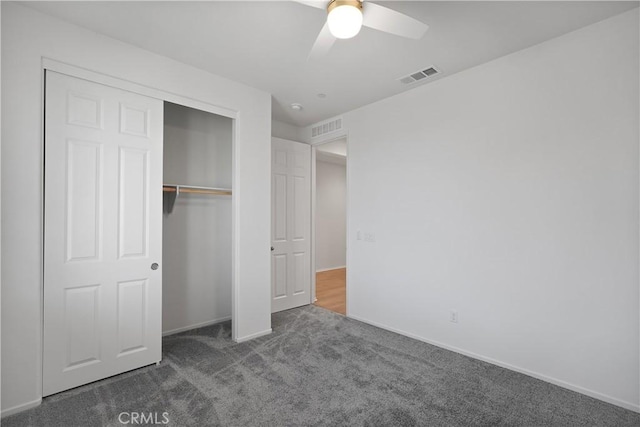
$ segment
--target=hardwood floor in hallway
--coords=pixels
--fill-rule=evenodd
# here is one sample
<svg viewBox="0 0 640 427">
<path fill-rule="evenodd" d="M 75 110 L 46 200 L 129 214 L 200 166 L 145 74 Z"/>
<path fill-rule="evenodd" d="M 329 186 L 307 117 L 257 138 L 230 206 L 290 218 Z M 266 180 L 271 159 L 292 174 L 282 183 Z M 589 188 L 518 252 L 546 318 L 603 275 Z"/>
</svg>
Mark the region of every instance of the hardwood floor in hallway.
<svg viewBox="0 0 640 427">
<path fill-rule="evenodd" d="M 316 296 L 317 300 L 314 305 L 316 305 L 341 314 L 346 315 L 346 268 L 340 268 L 316 273 Z"/>
</svg>

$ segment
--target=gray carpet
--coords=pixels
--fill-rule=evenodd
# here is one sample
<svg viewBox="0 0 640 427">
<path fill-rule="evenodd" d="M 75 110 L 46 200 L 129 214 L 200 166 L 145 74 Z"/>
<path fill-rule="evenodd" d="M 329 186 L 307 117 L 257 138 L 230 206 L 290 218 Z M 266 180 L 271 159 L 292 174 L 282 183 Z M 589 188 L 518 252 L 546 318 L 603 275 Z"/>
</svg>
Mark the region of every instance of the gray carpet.
<svg viewBox="0 0 640 427">
<path fill-rule="evenodd" d="M 523 375 L 379 329 L 313 306 L 309 306 L 273 315 L 274 334 L 238 345 L 230 341 L 230 322 L 166 337 L 163 343 L 164 359 L 161 365 L 148 367 L 46 398 L 39 407 L 2 419 L 2 426 L 121 426 L 118 417 L 121 412 L 157 413 L 156 422 L 163 423 L 162 413 L 166 411 L 170 426 L 469 426 L 473 425 L 538 426 L 640 426 L 640 415 Z"/>
</svg>

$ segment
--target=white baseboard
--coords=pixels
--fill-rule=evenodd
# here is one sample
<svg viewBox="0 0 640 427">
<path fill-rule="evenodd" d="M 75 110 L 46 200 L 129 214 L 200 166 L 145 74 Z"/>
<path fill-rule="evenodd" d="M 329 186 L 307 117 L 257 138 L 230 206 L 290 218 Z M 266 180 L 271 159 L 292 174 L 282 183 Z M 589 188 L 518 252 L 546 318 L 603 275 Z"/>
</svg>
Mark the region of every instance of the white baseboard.
<svg viewBox="0 0 640 427">
<path fill-rule="evenodd" d="M 9 408 L 1 410 L 1 417 L 3 418 L 7 416 L 15 414 L 26 410 L 40 405 L 42 402 L 42 398 L 38 398 L 38 399 L 25 403 Z"/>
<path fill-rule="evenodd" d="M 247 341 L 263 336 L 267 335 L 272 333 L 272 329 L 270 328 L 267 330 L 263 331 L 246 336 L 237 338 L 235 340 L 237 343 L 241 343 Z"/>
<path fill-rule="evenodd" d="M 198 328 L 208 326 L 226 321 L 231 320 L 230 316 L 212 320 L 191 325 L 170 330 L 162 332 L 162 336 L 166 336 Z"/>
<path fill-rule="evenodd" d="M 356 315 L 348 314 L 348 317 L 392 332 L 448 350 L 476 359 L 536 378 L 549 383 L 577 392 L 614 405 L 640 413 L 640 405 L 629 402 L 595 391 L 555 378 L 507 363 L 469 351 L 445 344 L 440 342 L 427 339 L 412 333 L 407 332 L 376 322 L 361 317 Z"/>
<path fill-rule="evenodd" d="M 346 268 L 346 265 L 342 265 L 344 266 L 339 266 L 327 268 L 321 269 L 317 269 L 316 272 L 317 273 L 333 270 L 339 269 Z"/>
</svg>

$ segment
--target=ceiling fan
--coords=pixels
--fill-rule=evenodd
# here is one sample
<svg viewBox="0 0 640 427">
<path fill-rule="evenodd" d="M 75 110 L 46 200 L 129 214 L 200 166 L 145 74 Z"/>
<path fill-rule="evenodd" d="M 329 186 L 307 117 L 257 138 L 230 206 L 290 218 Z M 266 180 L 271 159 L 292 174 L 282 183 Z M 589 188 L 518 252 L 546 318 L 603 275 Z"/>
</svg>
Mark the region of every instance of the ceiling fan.
<svg viewBox="0 0 640 427">
<path fill-rule="evenodd" d="M 302 0 L 293 0 L 299 3 L 327 11 L 327 20 L 320 32 L 310 52 L 309 59 L 319 58 L 327 53 L 337 39 L 347 39 L 356 36 L 363 25 L 377 30 L 412 39 L 421 39 L 429 27 L 425 24 L 404 14 L 368 1 L 356 0 L 306 1 Z"/>
</svg>

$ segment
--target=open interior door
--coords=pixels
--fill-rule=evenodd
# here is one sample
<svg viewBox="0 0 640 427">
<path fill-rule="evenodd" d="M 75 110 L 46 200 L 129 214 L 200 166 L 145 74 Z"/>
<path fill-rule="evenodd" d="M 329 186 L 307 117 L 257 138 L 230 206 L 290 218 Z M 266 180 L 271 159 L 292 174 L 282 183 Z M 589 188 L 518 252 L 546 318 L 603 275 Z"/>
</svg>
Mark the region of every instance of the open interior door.
<svg viewBox="0 0 640 427">
<path fill-rule="evenodd" d="M 310 286 L 311 281 L 310 260 L 311 200 L 311 145 L 274 138 L 272 144 L 272 313 L 311 303 Z"/>
</svg>

